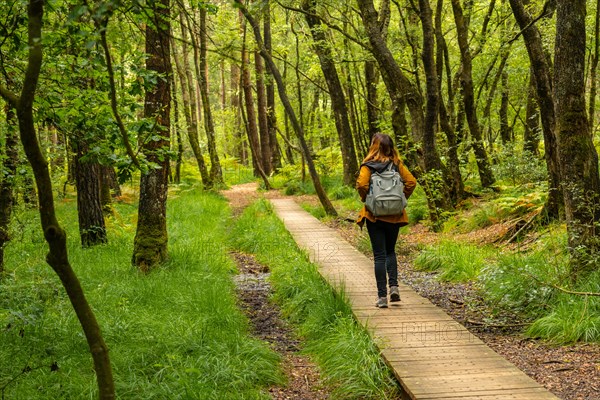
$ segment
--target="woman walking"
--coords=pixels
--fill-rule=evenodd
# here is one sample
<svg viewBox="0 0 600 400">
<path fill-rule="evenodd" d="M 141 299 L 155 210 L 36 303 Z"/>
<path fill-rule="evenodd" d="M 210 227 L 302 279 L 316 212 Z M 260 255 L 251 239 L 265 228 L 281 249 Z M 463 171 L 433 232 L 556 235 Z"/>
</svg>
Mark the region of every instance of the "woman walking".
<svg viewBox="0 0 600 400">
<path fill-rule="evenodd" d="M 398 286 L 398 280 L 397 261 L 395 247 L 400 227 L 408 224 L 408 218 L 405 210 L 400 214 L 375 217 L 364 205 L 358 217 L 357 224 L 362 228 L 366 220 L 367 228 L 374 256 L 374 267 L 377 286 L 377 298 L 376 307 L 388 308 L 387 288 L 389 284 L 390 302 L 396 302 L 401 301 Z M 402 162 L 390 136 L 385 134 L 377 133 L 373 135 L 368 153 L 362 163 L 356 185 L 357 189 L 363 203 L 369 191 L 370 181 L 372 172 L 380 173 L 390 168 L 390 162 L 392 169 L 399 172 L 404 184 L 404 193 L 407 200 L 414 190 L 417 183 L 414 177 Z"/>
</svg>

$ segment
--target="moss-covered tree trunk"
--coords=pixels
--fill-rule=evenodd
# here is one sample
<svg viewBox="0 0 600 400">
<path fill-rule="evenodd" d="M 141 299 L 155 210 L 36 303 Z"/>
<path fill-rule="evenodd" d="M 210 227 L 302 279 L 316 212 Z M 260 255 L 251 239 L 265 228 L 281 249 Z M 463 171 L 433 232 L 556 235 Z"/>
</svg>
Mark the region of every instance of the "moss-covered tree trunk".
<svg viewBox="0 0 600 400">
<path fill-rule="evenodd" d="M 38 190 L 40 220 L 44 236 L 49 246 L 49 252 L 46 257 L 47 262 L 59 277 L 79 320 L 85 335 L 94 363 L 100 400 L 115 399 L 114 383 L 108 351 L 95 316 L 87 301 L 80 283 L 69 262 L 66 243 L 66 233 L 60 226 L 55 213 L 52 183 L 46 158 L 39 144 L 33 116 L 33 103 L 43 59 L 41 34 L 44 0 L 30 0 L 28 8 L 28 60 L 20 97 L 0 85 L 0 93 L 17 111 L 21 142 L 33 170 Z"/>
<path fill-rule="evenodd" d="M 141 145 L 148 161 L 155 164 L 159 168 L 150 168 L 142 173 L 140 183 L 140 196 L 138 208 L 138 220 L 132 259 L 132 263 L 143 272 L 148 272 L 166 259 L 168 238 L 166 226 L 167 196 L 169 161 L 168 155 L 170 138 L 169 132 L 170 126 L 170 102 L 171 98 L 170 81 L 171 74 L 170 51 L 170 0 L 158 0 L 148 3 L 151 7 L 153 22 L 146 27 L 146 52 L 148 56 L 146 62 L 147 69 L 160 75 L 154 87 L 147 90 L 145 95 L 144 112 L 145 117 L 154 121 L 154 131 L 151 138 Z"/>
<path fill-rule="evenodd" d="M 16 115 L 12 106 L 7 105 L 5 109 L 6 119 L 6 135 L 4 141 L 4 152 L 0 155 L 2 162 L 0 180 L 0 279 L 4 268 L 4 248 L 10 239 L 9 231 L 9 227 L 14 200 L 14 179 L 17 171 L 18 159 L 18 139 Z"/>
<path fill-rule="evenodd" d="M 557 0 L 557 11 L 554 72 L 554 92 L 558 150 L 561 170 L 569 246 L 572 257 L 571 269 L 573 281 L 580 278 L 584 271 L 588 272 L 593 269 L 598 269 L 597 259 L 600 248 L 599 226 L 600 220 L 600 178 L 598 168 L 598 157 L 588 125 L 585 92 L 586 31 L 585 26 L 586 4 L 585 0 Z"/>
<path fill-rule="evenodd" d="M 536 85 L 537 99 L 539 103 L 544 142 L 545 159 L 547 167 L 549 180 L 549 187 L 548 198 L 545 205 L 545 211 L 548 219 L 558 219 L 563 212 L 564 204 L 562 189 L 560 183 L 560 170 L 557 149 L 555 108 L 552 85 L 551 62 L 547 57 L 544 50 L 543 39 L 539 30 L 533 19 L 525 9 L 524 2 L 529 0 L 509 0 L 515 18 L 522 31 Z"/>
</svg>

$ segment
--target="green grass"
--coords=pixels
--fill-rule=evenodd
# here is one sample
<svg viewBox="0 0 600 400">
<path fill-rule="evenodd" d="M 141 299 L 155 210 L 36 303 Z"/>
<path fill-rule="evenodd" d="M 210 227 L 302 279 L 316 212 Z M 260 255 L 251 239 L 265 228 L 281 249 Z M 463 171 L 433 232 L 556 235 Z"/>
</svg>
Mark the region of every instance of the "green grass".
<svg viewBox="0 0 600 400">
<path fill-rule="evenodd" d="M 430 246 L 422 250 L 415 260 L 415 268 L 426 271 L 435 271 L 439 272 L 438 278 L 443 281 L 458 282 L 466 282 L 477 278 L 482 268 L 490 263 L 495 254 L 494 249 L 469 244 L 452 241 L 443 241 L 435 245 Z"/>
<path fill-rule="evenodd" d="M 235 247 L 243 251 L 254 253 L 261 262 L 269 266 L 272 272 L 271 278 L 275 294 L 275 300 L 281 304 L 284 313 L 297 327 L 298 333 L 304 337 L 307 344 L 305 349 L 318 363 L 325 381 L 333 388 L 332 398 L 377 399 L 396 398 L 398 394 L 398 387 L 390 372 L 383 362 L 376 347 L 365 331 L 357 325 L 352 316 L 349 307 L 342 294 L 337 294 L 327 285 L 319 274 L 315 265 L 309 262 L 306 254 L 300 251 L 280 221 L 273 214 L 269 203 L 263 200 L 256 203 L 247 209 L 241 217 L 232 231 L 231 237 Z"/>
<path fill-rule="evenodd" d="M 283 381 L 278 366 L 279 357 L 264 343 L 249 337 L 247 318 L 237 309 L 231 275 L 235 268 L 227 254 L 225 221 L 230 216 L 226 202 L 218 196 L 191 190 L 180 190 L 178 197 L 169 201 L 169 260 L 166 265 L 146 276 L 137 272 L 130 264 L 132 238 L 135 231 L 135 206 L 117 203 L 115 216 L 108 219 L 109 244 L 84 250 L 79 247 L 75 207 L 72 200 L 58 204 L 60 220 L 67 230 L 70 260 L 81 281 L 90 303 L 95 312 L 110 350 L 118 399 L 159 399 L 174 398 L 197 399 L 252 399 L 267 398 L 264 387 Z M 6 247 L 7 273 L 0 285 L 0 384 L 7 399 L 78 398 L 98 398 L 91 358 L 79 324 L 56 276 L 44 262 L 45 247 L 35 213 L 27 212 L 18 216 L 25 226 L 19 228 L 20 234 Z M 59 369 L 50 371 L 53 364 Z"/>
</svg>

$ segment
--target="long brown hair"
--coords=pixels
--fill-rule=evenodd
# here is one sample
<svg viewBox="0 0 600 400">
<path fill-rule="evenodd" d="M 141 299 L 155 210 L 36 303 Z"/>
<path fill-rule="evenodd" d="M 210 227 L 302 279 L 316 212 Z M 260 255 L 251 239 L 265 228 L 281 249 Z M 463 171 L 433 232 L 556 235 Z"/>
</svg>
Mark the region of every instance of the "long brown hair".
<svg viewBox="0 0 600 400">
<path fill-rule="evenodd" d="M 399 166 L 401 162 L 398 151 L 394 145 L 392 138 L 389 135 L 381 133 L 375 133 L 372 138 L 370 147 L 368 153 L 363 161 L 363 164 L 370 161 L 383 162 L 393 161 L 395 165 Z"/>
</svg>

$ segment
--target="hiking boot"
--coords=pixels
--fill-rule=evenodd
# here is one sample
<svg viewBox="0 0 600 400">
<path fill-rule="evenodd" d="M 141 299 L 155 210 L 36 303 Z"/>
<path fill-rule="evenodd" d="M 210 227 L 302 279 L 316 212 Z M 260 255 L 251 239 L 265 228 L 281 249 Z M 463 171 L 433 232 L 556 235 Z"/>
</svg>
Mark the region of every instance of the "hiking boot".
<svg viewBox="0 0 600 400">
<path fill-rule="evenodd" d="M 379 297 L 375 305 L 376 307 L 381 308 L 387 308 L 388 306 L 388 304 L 387 297 Z"/>
<path fill-rule="evenodd" d="M 398 302 L 402 299 L 400 299 L 399 287 L 397 286 L 391 286 L 390 289 L 390 301 L 393 302 Z"/>
</svg>

